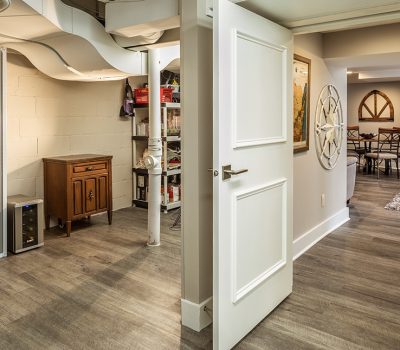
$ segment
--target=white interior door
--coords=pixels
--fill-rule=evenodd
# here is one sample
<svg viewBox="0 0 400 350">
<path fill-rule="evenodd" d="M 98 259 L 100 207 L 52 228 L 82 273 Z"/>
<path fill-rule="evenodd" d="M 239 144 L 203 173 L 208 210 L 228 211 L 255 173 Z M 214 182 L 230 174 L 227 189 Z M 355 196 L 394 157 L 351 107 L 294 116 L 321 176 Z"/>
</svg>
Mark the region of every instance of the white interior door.
<svg viewBox="0 0 400 350">
<path fill-rule="evenodd" d="M 219 173 L 214 179 L 214 327 L 214 349 L 230 349 L 292 292 L 292 164 L 293 160 L 292 137 L 292 35 L 290 31 L 236 5 L 227 0 L 216 0 L 214 6 L 214 167 Z M 230 173 L 223 171 L 223 167 L 231 165 L 231 170 L 241 173 L 224 180 Z"/>
</svg>

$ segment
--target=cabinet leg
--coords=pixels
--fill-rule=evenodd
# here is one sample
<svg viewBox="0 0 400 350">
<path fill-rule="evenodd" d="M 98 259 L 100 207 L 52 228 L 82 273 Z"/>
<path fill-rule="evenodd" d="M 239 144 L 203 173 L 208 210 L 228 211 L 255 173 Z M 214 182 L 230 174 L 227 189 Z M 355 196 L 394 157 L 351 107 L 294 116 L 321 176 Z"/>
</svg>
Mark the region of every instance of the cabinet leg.
<svg viewBox="0 0 400 350">
<path fill-rule="evenodd" d="M 110 226 L 112 223 L 112 210 L 108 210 L 108 222 Z"/>
<path fill-rule="evenodd" d="M 66 221 L 66 229 L 67 237 L 70 237 L 71 229 L 71 221 Z"/>
<path fill-rule="evenodd" d="M 50 227 L 50 215 L 45 215 L 45 227 L 47 231 Z"/>
</svg>

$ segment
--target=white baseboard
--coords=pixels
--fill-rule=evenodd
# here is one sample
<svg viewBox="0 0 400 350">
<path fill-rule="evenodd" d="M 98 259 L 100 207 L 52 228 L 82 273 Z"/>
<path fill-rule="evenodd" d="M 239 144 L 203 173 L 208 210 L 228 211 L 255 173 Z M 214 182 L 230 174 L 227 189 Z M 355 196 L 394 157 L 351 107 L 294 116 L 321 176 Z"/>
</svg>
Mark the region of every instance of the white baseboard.
<svg viewBox="0 0 400 350">
<path fill-rule="evenodd" d="M 349 220 L 349 210 L 347 206 L 337 213 L 322 222 L 298 238 L 293 243 L 293 261 L 299 257 L 324 237 L 342 225 Z M 199 332 L 212 323 L 212 296 L 201 303 L 197 304 L 189 301 L 185 299 L 181 299 L 181 307 L 182 325 L 183 325 L 195 331 Z M 205 305 L 209 309 L 205 311 Z"/>
<path fill-rule="evenodd" d="M 212 296 L 201 303 L 197 304 L 189 301 L 185 299 L 181 299 L 181 307 L 182 325 L 192 329 L 193 330 L 199 332 L 206 327 L 212 323 Z M 207 307 L 207 310 L 204 308 Z"/>
<path fill-rule="evenodd" d="M 6 257 L 7 255 L 7 253 L 0 253 L 0 259 Z"/>
<path fill-rule="evenodd" d="M 342 225 L 349 220 L 349 210 L 347 206 L 337 213 L 322 222 L 298 238 L 293 242 L 293 260 L 295 260 L 299 257 L 314 245 L 320 240 Z"/>
</svg>

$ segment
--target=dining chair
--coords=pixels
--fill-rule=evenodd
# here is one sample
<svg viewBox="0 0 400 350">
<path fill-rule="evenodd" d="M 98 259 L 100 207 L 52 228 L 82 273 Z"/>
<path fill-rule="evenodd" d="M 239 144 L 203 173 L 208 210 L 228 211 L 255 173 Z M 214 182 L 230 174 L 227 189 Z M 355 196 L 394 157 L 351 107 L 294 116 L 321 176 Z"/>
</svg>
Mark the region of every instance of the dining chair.
<svg viewBox="0 0 400 350">
<path fill-rule="evenodd" d="M 379 179 L 380 170 L 379 169 L 380 164 L 384 161 L 385 163 L 385 173 L 389 173 L 391 170 L 391 163 L 393 160 L 396 164 L 397 173 L 397 177 L 399 180 L 399 152 L 400 130 L 396 130 L 387 128 L 379 128 L 378 133 L 378 143 L 376 151 L 366 153 L 365 158 L 373 160 L 373 169 L 377 168 L 377 178 Z"/>
<path fill-rule="evenodd" d="M 394 126 L 393 129 L 394 131 L 400 133 L 400 127 L 398 127 Z M 400 158 L 400 140 L 399 143 L 399 157 L 397 158 Z"/>
<path fill-rule="evenodd" d="M 361 147 L 359 128 L 359 126 L 347 126 L 347 156 L 353 156 L 357 158 L 357 162 L 360 170 L 361 166 L 361 161 L 362 157 L 366 154 L 365 147 Z"/>
</svg>

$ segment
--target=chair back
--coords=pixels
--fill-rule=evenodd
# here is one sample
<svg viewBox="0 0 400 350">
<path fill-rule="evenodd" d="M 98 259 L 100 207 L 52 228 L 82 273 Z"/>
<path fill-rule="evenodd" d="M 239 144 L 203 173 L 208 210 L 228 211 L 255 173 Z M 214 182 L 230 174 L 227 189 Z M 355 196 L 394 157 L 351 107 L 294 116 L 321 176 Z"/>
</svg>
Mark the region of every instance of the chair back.
<svg viewBox="0 0 400 350">
<path fill-rule="evenodd" d="M 347 126 L 347 148 L 355 150 L 360 148 L 360 141 L 359 126 Z"/>
<path fill-rule="evenodd" d="M 395 130 L 394 128 L 393 137 L 392 148 L 392 152 L 397 154 L 398 158 L 399 157 L 400 147 L 400 128 L 396 128 Z"/>
<path fill-rule="evenodd" d="M 399 154 L 400 131 L 400 129 L 398 130 L 391 129 L 387 128 L 379 128 L 378 131 L 378 152 L 381 153 L 388 153 Z"/>
</svg>

